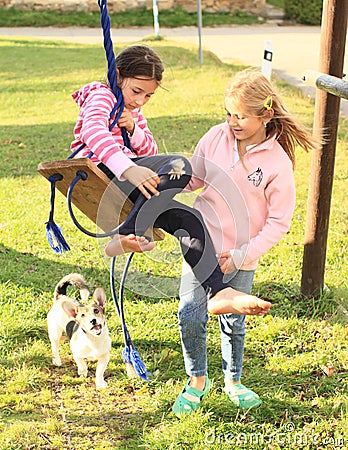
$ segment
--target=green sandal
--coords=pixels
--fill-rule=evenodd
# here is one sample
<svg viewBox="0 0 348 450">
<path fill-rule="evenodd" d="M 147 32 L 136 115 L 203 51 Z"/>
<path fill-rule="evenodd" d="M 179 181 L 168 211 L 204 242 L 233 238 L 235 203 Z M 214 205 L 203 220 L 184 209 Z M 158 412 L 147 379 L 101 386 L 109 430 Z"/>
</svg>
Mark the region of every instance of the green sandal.
<svg viewBox="0 0 348 450">
<path fill-rule="evenodd" d="M 248 409 L 259 406 L 262 402 L 258 395 L 254 392 L 241 384 L 236 384 L 236 385 L 225 387 L 224 390 L 232 402 L 242 409 Z"/>
<path fill-rule="evenodd" d="M 194 388 L 189 385 L 190 381 L 190 377 L 186 384 L 181 392 L 177 398 L 174 404 L 172 409 L 176 416 L 179 417 L 186 414 L 189 414 L 196 410 L 200 407 L 202 402 L 208 393 L 210 386 L 210 381 L 206 375 L 206 383 L 203 391 Z"/>
</svg>

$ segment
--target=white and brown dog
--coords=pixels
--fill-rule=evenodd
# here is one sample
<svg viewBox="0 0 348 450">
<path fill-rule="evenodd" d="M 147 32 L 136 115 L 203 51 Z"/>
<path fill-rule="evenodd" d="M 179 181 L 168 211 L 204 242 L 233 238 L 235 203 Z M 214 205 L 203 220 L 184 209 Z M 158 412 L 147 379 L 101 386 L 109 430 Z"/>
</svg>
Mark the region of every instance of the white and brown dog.
<svg viewBox="0 0 348 450">
<path fill-rule="evenodd" d="M 85 280 L 80 274 L 69 274 L 60 280 L 55 289 L 54 294 L 54 303 L 47 317 L 49 338 L 52 346 L 53 364 L 59 366 L 62 364 L 59 354 L 59 346 L 64 332 L 70 340 L 70 345 L 73 356 L 78 368 L 78 374 L 83 377 L 87 377 L 87 364 L 86 360 L 97 360 L 96 375 L 95 380 L 97 389 L 108 387 L 104 378 L 104 373 L 110 358 L 111 342 L 106 322 L 105 312 L 106 296 L 104 289 L 99 286 L 94 292 L 92 302 L 86 306 L 75 299 L 67 297 L 67 287 L 71 285 L 77 287 L 80 291 L 81 301 L 86 302 L 90 296 L 90 292 Z"/>
</svg>

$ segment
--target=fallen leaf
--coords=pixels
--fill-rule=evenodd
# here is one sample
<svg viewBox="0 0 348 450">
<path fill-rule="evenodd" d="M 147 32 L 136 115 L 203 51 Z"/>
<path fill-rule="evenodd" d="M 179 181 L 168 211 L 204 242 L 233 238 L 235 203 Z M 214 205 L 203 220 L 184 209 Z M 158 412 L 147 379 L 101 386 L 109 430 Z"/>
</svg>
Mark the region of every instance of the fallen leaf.
<svg viewBox="0 0 348 450">
<path fill-rule="evenodd" d="M 328 364 L 321 366 L 320 367 L 327 376 L 332 376 L 334 373 L 334 365 L 332 363 L 328 363 Z"/>
<path fill-rule="evenodd" d="M 334 403 L 333 408 L 334 409 L 338 409 L 342 406 L 346 404 L 341 400 L 338 400 Z"/>
<path fill-rule="evenodd" d="M 318 399 L 314 399 L 311 403 L 312 408 L 313 407 L 318 406 L 319 402 L 319 400 Z"/>
</svg>

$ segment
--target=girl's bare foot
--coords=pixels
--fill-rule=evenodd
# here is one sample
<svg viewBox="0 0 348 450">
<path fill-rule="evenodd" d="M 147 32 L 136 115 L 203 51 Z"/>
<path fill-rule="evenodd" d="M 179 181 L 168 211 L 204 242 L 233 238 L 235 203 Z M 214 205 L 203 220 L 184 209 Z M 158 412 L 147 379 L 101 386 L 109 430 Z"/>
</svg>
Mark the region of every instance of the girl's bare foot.
<svg viewBox="0 0 348 450">
<path fill-rule="evenodd" d="M 262 315 L 270 311 L 271 303 L 258 298 L 258 297 L 240 292 L 229 287 L 220 291 L 208 300 L 208 311 L 213 314 L 232 314 L 255 315 Z"/>
<path fill-rule="evenodd" d="M 116 234 L 110 242 L 106 245 L 105 250 L 105 254 L 110 257 L 111 257 L 130 252 L 140 252 L 149 251 L 153 249 L 156 243 L 148 240 L 145 236 L 137 236 L 133 234 L 125 235 Z"/>
</svg>

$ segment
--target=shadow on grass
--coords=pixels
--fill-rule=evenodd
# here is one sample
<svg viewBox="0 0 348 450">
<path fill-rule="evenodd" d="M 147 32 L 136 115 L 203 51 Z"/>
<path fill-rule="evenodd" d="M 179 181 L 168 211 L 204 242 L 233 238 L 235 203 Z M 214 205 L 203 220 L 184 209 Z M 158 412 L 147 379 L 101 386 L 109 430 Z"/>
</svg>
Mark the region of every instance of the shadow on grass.
<svg viewBox="0 0 348 450">
<path fill-rule="evenodd" d="M 272 283 L 255 283 L 254 291 L 257 295 L 267 298 L 272 304 L 272 314 L 280 317 L 287 318 L 296 317 L 310 319 L 327 320 L 331 322 L 336 322 L 344 325 L 348 323 L 348 289 L 341 286 L 337 287 L 333 286 L 330 290 L 325 291 L 317 298 L 303 296 L 300 291 L 300 287 L 298 284 Z"/>
<path fill-rule="evenodd" d="M 27 288 L 34 292 L 38 295 L 44 292 L 48 292 L 53 296 L 53 290 L 58 280 L 67 274 L 77 270 L 75 265 L 57 261 L 41 258 L 29 253 L 22 253 L 7 247 L 0 243 L 0 264 L 1 268 L 0 279 L 1 283 L 14 285 L 18 287 Z M 94 268 L 86 268 L 83 272 L 93 272 L 94 276 L 104 272 Z M 2 302 L 6 303 L 11 301 L 11 299 L 2 298 Z M 12 300 L 18 302 L 18 298 Z"/>
<path fill-rule="evenodd" d="M 254 288 L 254 292 L 258 295 L 269 298 L 272 303 L 272 314 L 278 315 L 285 318 L 296 317 L 303 317 L 309 319 L 316 319 L 335 320 L 346 324 L 348 319 L 346 314 L 348 291 L 341 287 L 335 288 L 316 299 L 301 296 L 299 286 L 295 284 L 291 285 L 276 283 L 257 283 Z M 75 272 L 82 269 L 76 265 L 38 257 L 30 253 L 22 253 L 7 247 L 0 243 L 0 263 L 1 269 L 0 280 L 3 284 L 9 282 L 22 287 L 32 289 L 38 293 L 47 292 L 51 293 L 57 281 L 68 273 Z M 180 277 L 152 276 L 148 273 L 130 270 L 126 283 L 126 290 L 125 294 L 126 300 L 138 299 L 141 294 L 143 301 L 150 304 L 165 299 L 177 298 L 180 281 Z M 83 271 L 86 278 L 90 275 L 93 279 L 98 278 L 104 279 L 108 274 L 106 270 L 93 267 L 84 267 Z M 116 265 L 115 280 L 119 280 L 125 259 L 120 261 L 118 268 Z"/>
</svg>

